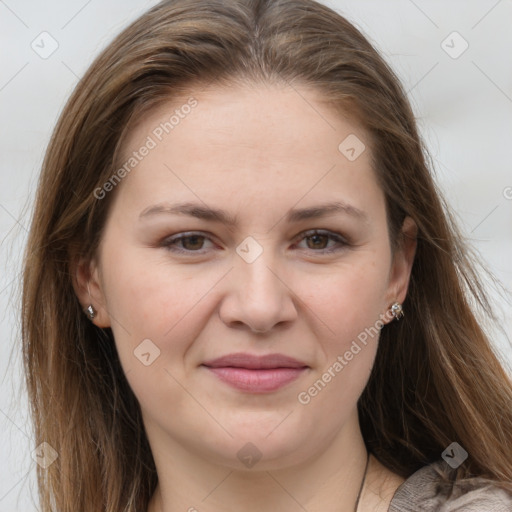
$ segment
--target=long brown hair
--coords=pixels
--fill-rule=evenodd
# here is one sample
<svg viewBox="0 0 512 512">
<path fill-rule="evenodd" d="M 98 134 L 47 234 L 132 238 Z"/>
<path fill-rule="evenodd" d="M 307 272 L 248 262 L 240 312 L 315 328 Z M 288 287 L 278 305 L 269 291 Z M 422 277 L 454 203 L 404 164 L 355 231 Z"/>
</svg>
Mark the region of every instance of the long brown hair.
<svg viewBox="0 0 512 512">
<path fill-rule="evenodd" d="M 358 403 L 361 428 L 368 449 L 387 467 L 405 477 L 435 459 L 455 440 L 470 454 L 458 470 L 457 479 L 482 476 L 512 491 L 512 385 L 480 324 L 493 315 L 469 252 L 448 213 L 431 175 L 428 153 L 418 133 L 413 113 L 397 77 L 367 40 L 351 23 L 329 8 L 310 0 L 169 0 L 157 5 L 128 27 L 95 60 L 72 94 L 57 124 L 44 160 L 24 263 L 22 329 L 25 370 L 35 428 L 36 445 L 45 441 L 57 451 L 58 459 L 46 469 L 37 468 L 42 511 L 145 511 L 158 479 L 138 405 L 121 369 L 111 330 L 95 327 L 84 314 L 73 289 L 73 271 L 77 258 L 91 258 L 96 251 L 115 190 L 99 201 L 94 193 L 117 171 L 119 150 L 135 120 L 155 106 L 200 84 L 264 83 L 305 84 L 320 92 L 326 103 L 357 118 L 370 134 L 374 169 L 385 195 L 391 240 L 396 245 L 404 217 L 411 216 L 418 226 L 418 243 L 403 320 L 383 327 L 371 378 Z M 470 306 L 477 303 L 479 318 Z"/>
</svg>

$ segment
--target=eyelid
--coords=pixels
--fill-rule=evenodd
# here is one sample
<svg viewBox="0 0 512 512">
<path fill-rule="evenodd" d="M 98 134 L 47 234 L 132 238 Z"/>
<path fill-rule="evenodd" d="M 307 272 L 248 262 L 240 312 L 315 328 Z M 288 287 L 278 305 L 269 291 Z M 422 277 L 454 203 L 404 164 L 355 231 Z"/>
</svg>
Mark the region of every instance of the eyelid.
<svg viewBox="0 0 512 512">
<path fill-rule="evenodd" d="M 320 250 L 309 249 L 309 251 L 320 255 L 324 254 L 333 253 L 342 250 L 351 245 L 350 241 L 344 236 L 339 233 L 325 229 L 316 228 L 303 231 L 294 237 L 293 244 L 296 244 L 304 239 L 314 235 L 322 235 L 327 236 L 332 240 L 334 240 L 340 245 L 326 249 L 318 249 Z M 192 254 L 200 255 L 205 253 L 207 249 L 193 250 L 181 249 L 174 242 L 190 237 L 197 236 L 202 237 L 215 244 L 213 235 L 207 232 L 199 231 L 188 231 L 174 234 L 163 239 L 159 245 L 174 253 L 191 255 Z M 308 249 L 300 249 L 298 250 L 308 251 Z"/>
<path fill-rule="evenodd" d="M 200 231 L 189 231 L 185 232 L 180 232 L 170 236 L 164 238 L 159 245 L 174 253 L 191 254 L 202 254 L 206 251 L 204 249 L 193 251 L 180 248 L 173 244 L 173 242 L 178 241 L 182 239 L 194 236 L 199 236 L 211 241 L 213 243 L 212 237 L 214 236 L 209 233 Z"/>
<path fill-rule="evenodd" d="M 337 247 L 327 249 L 311 250 L 311 252 L 319 254 L 324 254 L 336 252 L 341 250 L 351 245 L 348 239 L 339 233 L 329 230 L 316 228 L 300 232 L 294 240 L 299 242 L 308 237 L 315 235 L 324 235 L 329 237 L 335 240 L 338 244 L 342 245 Z"/>
</svg>

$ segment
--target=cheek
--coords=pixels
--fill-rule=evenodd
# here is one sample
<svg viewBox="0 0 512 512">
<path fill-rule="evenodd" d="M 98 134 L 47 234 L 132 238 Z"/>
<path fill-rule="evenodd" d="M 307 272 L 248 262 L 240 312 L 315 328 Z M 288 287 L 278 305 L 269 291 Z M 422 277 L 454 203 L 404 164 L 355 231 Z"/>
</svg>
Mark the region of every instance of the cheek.
<svg viewBox="0 0 512 512">
<path fill-rule="evenodd" d="M 384 301 L 387 285 L 388 268 L 385 261 L 380 261 L 374 252 L 360 255 L 362 257 L 354 258 L 357 263 L 344 265 L 336 269 L 331 269 L 327 274 L 313 278 L 309 277 L 304 284 L 303 293 L 305 303 L 318 317 L 325 326 L 330 349 L 341 350 L 367 328 L 373 326 L 384 312 Z"/>
<path fill-rule="evenodd" d="M 220 271 L 201 273 L 189 266 L 171 265 L 161 258 L 157 261 L 148 261 L 147 250 L 132 250 L 127 250 L 124 257 L 114 259 L 106 257 L 104 261 L 107 307 L 111 320 L 112 328 L 121 360 L 126 371 L 132 368 L 140 370 L 140 362 L 134 356 L 134 352 L 143 340 L 149 339 L 160 350 L 160 354 L 151 367 L 164 367 L 166 360 L 182 359 L 187 349 L 203 328 L 204 308 L 208 301 L 204 300 L 222 275 Z"/>
<path fill-rule="evenodd" d="M 317 336 L 322 352 L 322 359 L 321 363 L 299 394 L 297 398 L 304 415 L 304 421 L 316 421 L 320 418 L 328 418 L 333 425 L 343 424 L 349 416 L 365 387 L 371 372 L 377 350 L 380 332 L 383 297 L 386 287 L 387 267 L 371 258 L 361 258 L 361 264 L 348 266 L 316 283 L 315 288 L 309 293 L 307 305 L 319 316 L 323 324 L 328 327 L 329 336 Z"/>
<path fill-rule="evenodd" d="M 172 267 L 164 262 L 148 263 L 147 258 L 137 257 L 137 251 L 132 251 L 131 256 L 106 263 L 105 269 L 109 269 L 105 282 L 108 291 L 107 300 L 115 342 L 123 370 L 131 388 L 144 410 L 157 411 L 167 410 L 168 405 L 180 410 L 186 407 L 187 397 L 179 383 L 185 380 L 188 351 L 204 328 L 204 323 L 211 311 L 211 304 L 207 295 L 219 277 L 210 274 L 200 275 L 190 267 Z"/>
</svg>

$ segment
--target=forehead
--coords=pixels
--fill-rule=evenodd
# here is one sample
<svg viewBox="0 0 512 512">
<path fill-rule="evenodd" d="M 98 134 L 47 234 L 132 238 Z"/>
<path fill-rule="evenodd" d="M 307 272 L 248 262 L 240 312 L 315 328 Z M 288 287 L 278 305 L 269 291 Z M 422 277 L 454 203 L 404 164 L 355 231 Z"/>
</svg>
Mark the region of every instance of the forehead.
<svg viewBox="0 0 512 512">
<path fill-rule="evenodd" d="M 178 144 L 195 140 L 201 143 L 222 144 L 234 152 L 241 144 L 243 149 L 254 149 L 262 154 L 278 149 L 288 153 L 290 157 L 304 153 L 311 157 L 317 153 L 329 151 L 337 156 L 338 144 L 345 136 L 355 132 L 369 145 L 367 134 L 354 116 L 343 115 L 340 109 L 334 110 L 332 106 L 328 106 L 321 92 L 308 85 L 297 85 L 253 83 L 248 85 L 214 86 L 192 89 L 189 94 L 182 94 L 154 108 L 133 127 L 124 144 L 125 152 L 146 136 L 150 135 L 160 147 L 168 145 L 173 141 Z M 311 156 L 311 149 L 315 150 Z"/>
<path fill-rule="evenodd" d="M 199 88 L 159 106 L 143 117 L 130 132 L 122 149 L 120 166 L 130 161 L 134 165 L 121 185 L 141 209 L 148 201 L 167 200 L 169 195 L 215 201 L 252 201 L 258 198 L 263 201 L 299 200 L 329 193 L 334 200 L 338 194 L 347 194 L 355 201 L 363 202 L 379 193 L 371 165 L 370 139 L 358 122 L 329 108 L 318 91 L 304 86 L 254 84 L 249 86 Z"/>
</svg>

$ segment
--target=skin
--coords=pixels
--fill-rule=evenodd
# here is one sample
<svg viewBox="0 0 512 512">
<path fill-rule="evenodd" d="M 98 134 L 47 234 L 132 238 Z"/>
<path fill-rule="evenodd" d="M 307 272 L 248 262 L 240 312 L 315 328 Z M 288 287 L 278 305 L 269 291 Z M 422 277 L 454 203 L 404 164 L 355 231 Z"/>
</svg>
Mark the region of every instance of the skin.
<svg viewBox="0 0 512 512">
<path fill-rule="evenodd" d="M 370 140 L 356 121 L 339 116 L 321 102 L 319 94 L 310 88 L 255 84 L 193 90 L 198 105 L 154 148 L 117 187 L 99 250 L 93 261 L 81 261 L 77 268 L 76 291 L 84 307 L 92 303 L 98 312 L 94 324 L 111 328 L 127 379 L 140 404 L 160 480 L 148 512 L 203 511 L 353 511 L 366 463 L 366 451 L 359 427 L 356 404 L 368 380 L 377 349 L 378 335 L 373 337 L 307 405 L 299 402 L 297 396 L 312 386 L 362 332 L 388 313 L 392 303 L 404 301 L 416 245 L 414 222 L 407 218 L 403 228 L 408 237 L 393 255 L 389 242 L 384 197 L 371 168 Z M 309 368 L 296 380 L 274 392 L 259 394 L 240 391 L 227 385 L 201 365 L 205 360 L 235 352 L 258 354 L 282 353 L 305 362 Z M 371 457 L 359 510 L 386 510 L 394 491 L 403 480 Z M 140 217 L 141 212 L 161 203 L 195 202 L 204 207 L 223 209 L 238 220 L 234 226 L 181 214 L 157 213 Z M 140 120 L 125 143 L 124 155 L 127 159 L 188 97 L 176 99 Z M 292 223 L 285 218 L 290 209 L 306 208 L 339 200 L 362 211 L 364 218 L 341 211 Z M 349 161 L 337 148 L 349 134 L 355 134 L 367 147 L 355 161 Z M 253 237 L 264 252 L 249 264 L 235 250 L 247 236 Z M 161 353 L 148 367 L 133 354 L 143 339 L 150 339 Z M 236 453 L 250 441 L 263 456 L 251 469 L 241 462 Z M 173 252 L 164 244 L 170 237 L 192 231 L 205 237 L 174 242 L 184 253 Z M 325 231 L 343 236 L 348 245 L 325 235 Z M 318 237 L 303 233 L 315 229 L 323 231 Z"/>
</svg>

